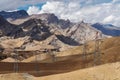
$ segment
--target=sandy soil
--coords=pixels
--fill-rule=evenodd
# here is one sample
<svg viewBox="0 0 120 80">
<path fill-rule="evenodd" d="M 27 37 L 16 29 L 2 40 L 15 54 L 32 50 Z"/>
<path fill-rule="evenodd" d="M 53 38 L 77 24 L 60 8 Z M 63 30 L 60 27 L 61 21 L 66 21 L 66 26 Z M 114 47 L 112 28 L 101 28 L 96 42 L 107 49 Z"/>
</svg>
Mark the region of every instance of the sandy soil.
<svg viewBox="0 0 120 80">
<path fill-rule="evenodd" d="M 77 70 L 71 72 L 58 74 L 46 76 L 38 77 L 33 76 L 26 73 L 20 73 L 22 74 L 18 73 L 2 74 L 0 76 L 0 80 L 120 80 L 120 62 L 115 62 L 117 63 L 113 63 L 105 64 L 103 65 L 90 68 L 83 69 Z"/>
<path fill-rule="evenodd" d="M 118 63 L 107 64 L 91 68 L 81 70 L 77 70 L 72 72 L 61 74 L 52 75 L 44 77 L 35 78 L 35 80 L 120 80 L 120 62 L 116 62 Z"/>
<path fill-rule="evenodd" d="M 19 69 L 18 72 L 23 73 L 28 72 L 32 75 L 32 79 L 30 80 L 120 80 L 120 49 L 120 37 L 116 37 L 118 38 L 112 38 L 103 40 L 101 44 L 101 60 L 100 58 L 101 65 L 99 66 L 93 66 L 93 62 L 94 54 L 93 56 L 94 48 L 94 42 L 89 43 L 88 48 L 87 60 L 83 60 L 83 56 L 81 56 L 82 50 L 81 52 L 82 46 L 72 49 L 67 51 L 61 52 L 57 55 L 56 56 L 56 61 L 50 61 L 52 60 L 51 58 L 45 59 L 41 62 L 43 63 L 22 63 L 24 62 L 17 64 L 19 65 Z M 21 74 L 17 74 L 17 76 L 14 75 L 14 69 L 13 70 L 14 63 L 10 62 L 12 63 L 8 62 L 9 63 L 0 62 L 0 73 L 10 73 L 12 72 L 13 74 L 1 74 L 0 79 L 1 80 L 11 80 L 18 78 L 21 80 L 24 79 L 22 80 L 26 79 L 23 77 L 24 75 L 21 76 Z M 32 57 L 34 58 L 26 60 L 27 62 L 31 62 L 35 61 L 34 56 Z M 10 76 L 9 79 L 8 78 L 4 76 Z M 110 62 L 114 62 L 115 63 L 112 63 Z M 29 74 L 28 76 L 30 76 Z M 39 71 L 41 72 L 38 72 Z"/>
</svg>

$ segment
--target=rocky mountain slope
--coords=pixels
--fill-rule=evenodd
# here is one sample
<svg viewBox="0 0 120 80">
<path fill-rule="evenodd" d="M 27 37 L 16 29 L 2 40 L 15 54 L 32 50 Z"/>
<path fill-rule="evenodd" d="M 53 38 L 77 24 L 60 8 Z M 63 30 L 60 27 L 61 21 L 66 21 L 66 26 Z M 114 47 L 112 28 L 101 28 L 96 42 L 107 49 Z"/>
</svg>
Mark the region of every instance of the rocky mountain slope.
<svg viewBox="0 0 120 80">
<path fill-rule="evenodd" d="M 48 25 L 53 24 L 60 26 L 62 29 L 68 28 L 66 27 L 71 26 L 74 24 L 68 20 L 61 19 L 57 19 L 59 18 L 53 14 L 49 13 L 44 13 L 42 14 L 38 14 L 32 15 L 26 18 L 22 18 L 10 21 L 9 20 L 10 23 L 18 25 L 23 23 L 28 20 L 33 19 L 40 19 L 46 24 L 50 24 Z"/>
<path fill-rule="evenodd" d="M 31 19 L 27 21 L 20 25 L 19 24 L 20 29 L 21 27 L 24 32 L 25 36 L 29 36 L 32 38 L 30 39 L 39 40 L 43 40 L 49 37 L 51 34 L 49 30 L 49 27 L 42 23 L 43 22 L 39 19 Z"/>
<path fill-rule="evenodd" d="M 48 25 L 44 23 L 39 19 L 31 19 L 27 21 L 22 24 L 18 25 L 14 25 L 8 22 L 2 17 L 0 19 L 1 24 L 0 22 L 1 26 L 0 24 L 1 35 L 0 42 L 1 40 L 0 44 L 4 47 L 2 48 L 13 48 L 18 47 L 11 44 L 14 43 L 19 44 L 21 42 L 23 43 L 17 46 L 21 47 L 19 46 L 24 47 L 26 48 L 24 49 L 28 49 L 29 46 L 30 49 L 32 48 L 34 50 L 42 48 L 40 46 L 40 45 L 44 45 L 42 44 L 39 44 L 41 41 L 42 42 L 47 46 L 51 45 L 55 47 L 60 47 L 63 48 L 63 44 L 65 46 L 66 44 L 69 48 L 70 44 L 68 46 L 66 41 L 65 43 L 65 40 L 61 39 L 64 38 L 66 39 L 64 36 L 64 35 L 61 34 L 62 37 L 58 38 L 57 37 L 58 36 L 56 32 L 54 32 L 56 33 L 52 32 L 56 30 L 54 28 L 55 26 L 52 27 L 51 25 L 51 27 Z M 38 44 L 35 43 L 34 44 L 34 40 L 36 41 L 40 41 Z M 56 43 L 55 38 L 56 37 L 57 39 L 58 40 Z M 74 44 L 74 42 L 71 42 L 71 44 Z M 35 47 L 40 47 L 40 48 L 33 48 Z M 52 39 L 50 42 L 49 39 Z M 18 41 L 18 43 L 15 42 Z M 68 40 L 69 42 L 69 39 L 67 39 Z M 35 45 L 33 46 L 32 46 L 31 45 Z M 20 38 L 20 42 L 19 40 Z M 30 46 L 32 47 L 31 48 L 30 47 Z M 53 36 L 55 37 L 52 37 Z M 46 39 L 48 40 L 45 40 Z M 49 42 L 46 42 L 47 41 Z M 57 46 L 56 45 L 57 43 Z M 66 48 L 67 50 L 67 47 Z"/>
<path fill-rule="evenodd" d="M 18 25 L 24 23 L 24 22 L 29 20 L 32 19 L 39 19 L 41 20 L 46 24 L 52 25 L 51 24 L 53 25 L 53 23 L 56 27 L 56 25 L 61 28 L 63 29 L 67 29 L 66 28 L 74 26 L 78 24 L 79 26 L 79 23 L 73 24 L 75 23 L 73 23 L 68 20 L 58 19 L 59 18 L 54 15 L 55 14 L 46 13 L 35 15 L 33 15 L 29 16 L 26 11 L 22 10 L 18 11 L 9 12 L 1 11 L 0 14 L 1 15 L 5 18 L 8 19 L 6 18 L 10 18 L 14 20 L 7 20 L 11 23 L 16 24 Z M 88 24 L 90 25 L 103 33 L 103 34 L 111 36 L 119 36 L 120 34 L 119 32 L 120 28 L 109 24 L 103 24 L 98 23 L 91 25 L 92 24 Z"/>
<path fill-rule="evenodd" d="M 1 36 L 12 36 L 10 37 L 14 36 L 18 36 L 15 34 L 19 34 L 20 32 L 21 31 L 22 32 L 22 29 L 18 27 L 17 26 L 10 23 L 1 16 L 0 17 L 0 30 Z M 21 34 L 22 34 L 23 33 L 21 33 Z M 19 35 L 19 36 L 20 36 L 21 35 Z"/>
<path fill-rule="evenodd" d="M 0 29 L 1 27 L 1 32 L 6 33 L 3 36 L 3 37 L 6 36 L 13 38 L 18 38 L 29 37 L 27 41 L 29 42 L 27 43 L 32 43 L 33 40 L 40 41 L 46 40 L 47 41 L 46 39 L 49 39 L 50 36 L 53 40 L 46 45 L 51 45 L 56 47 L 57 44 L 57 47 L 62 48 L 63 45 L 72 46 L 77 46 L 81 44 L 83 44 L 84 41 L 87 41 L 94 40 L 96 36 L 96 32 L 102 35 L 100 35 L 97 35 L 102 38 L 105 36 L 100 31 L 94 28 L 89 24 L 83 22 L 77 23 L 73 23 L 68 20 L 65 20 L 59 19 L 53 14 L 47 13 L 43 13 L 45 14 L 33 15 L 32 16 L 25 18 L 23 18 L 22 23 L 18 25 L 12 24 L 7 21 L 3 18 L 1 17 L 0 23 L 1 21 Z M 61 43 L 62 43 L 62 45 L 58 45 Z M 54 36 L 54 38 L 52 37 L 51 36 Z M 55 40 L 57 39 L 58 41 Z"/>
<path fill-rule="evenodd" d="M 96 32 L 100 33 L 99 34 L 98 36 L 101 38 L 105 37 L 104 36 L 101 31 L 100 31 L 96 29 L 91 26 L 89 26 L 91 25 L 83 22 L 80 23 L 78 23 L 71 27 L 70 27 L 66 30 L 66 34 L 70 37 L 76 41 L 80 43 L 84 43 L 82 42 L 87 41 L 94 40 L 96 36 Z"/>
<path fill-rule="evenodd" d="M 68 20 L 66 20 L 58 19 L 54 14 L 44 13 L 45 14 L 34 15 L 30 17 L 29 17 L 28 21 L 32 19 L 30 18 L 37 19 L 35 18 L 42 20 L 43 24 L 48 25 L 51 32 L 52 30 L 53 34 L 56 34 L 56 32 L 59 34 L 61 34 L 78 42 L 79 43 L 81 43 L 81 41 L 84 41 L 86 37 L 86 40 L 91 40 L 95 38 L 95 36 L 96 32 L 100 32 L 98 33 L 102 34 L 101 31 L 98 30 L 94 28 L 89 24 L 83 22 L 79 23 L 73 23 Z M 38 24 L 42 24 L 38 21 L 37 20 Z M 25 20 L 26 22 L 26 19 Z"/>
</svg>

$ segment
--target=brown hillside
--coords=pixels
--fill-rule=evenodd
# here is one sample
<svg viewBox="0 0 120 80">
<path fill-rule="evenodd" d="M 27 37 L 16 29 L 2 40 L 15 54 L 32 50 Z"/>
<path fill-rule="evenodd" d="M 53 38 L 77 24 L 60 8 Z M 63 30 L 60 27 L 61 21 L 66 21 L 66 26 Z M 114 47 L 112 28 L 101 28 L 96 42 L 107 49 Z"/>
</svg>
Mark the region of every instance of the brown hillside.
<svg viewBox="0 0 120 80">
<path fill-rule="evenodd" d="M 120 47 L 119 40 L 120 42 L 120 37 L 113 37 L 115 38 L 111 38 L 102 40 L 100 47 L 100 58 L 99 62 L 101 65 L 106 64 L 113 62 L 117 62 L 118 60 L 118 63 L 114 65 L 113 64 L 111 68 L 109 68 L 110 65 L 106 65 L 109 67 L 104 66 L 107 68 L 96 68 L 98 69 L 92 68 L 94 64 L 94 41 L 89 42 L 87 45 L 87 58 L 83 60 L 82 49 L 83 46 L 80 46 L 76 48 L 72 49 L 68 51 L 60 52 L 56 55 L 55 61 L 53 62 L 52 58 L 44 59 L 41 61 L 39 61 L 43 63 L 33 63 L 35 61 L 34 57 L 33 59 L 32 57 L 33 61 L 31 59 L 30 62 L 32 61 L 33 62 L 31 63 L 19 63 L 19 71 L 20 73 L 29 72 L 31 74 L 37 76 L 35 75 L 37 74 L 32 72 L 35 71 L 35 64 L 40 69 L 41 73 L 38 75 L 40 78 L 35 78 L 38 79 L 48 80 L 46 79 L 54 80 L 55 79 L 59 80 L 63 79 L 64 80 L 68 80 L 68 77 L 66 76 L 72 76 L 73 78 L 70 77 L 71 80 L 73 80 L 75 76 L 76 79 L 74 80 L 101 80 L 101 79 L 106 80 L 114 80 L 113 78 L 117 79 L 119 80 L 120 78 L 118 77 L 120 73 L 119 72 L 115 73 L 116 71 L 116 70 L 120 67 L 116 65 L 119 65 L 120 57 Z M 6 73 L 5 70 L 9 72 L 13 72 L 13 63 L 0 63 L 1 67 L 4 66 L 8 66 L 1 69 L 1 73 Z M 83 72 L 81 70 L 84 68 L 89 68 L 87 67 L 91 67 L 89 71 L 89 69 L 86 69 L 84 76 L 82 73 L 84 73 L 84 69 Z M 91 70 L 95 69 L 95 74 L 89 74 L 92 72 Z M 104 72 L 100 72 L 104 70 L 107 75 L 106 75 L 102 75 Z M 96 74 L 100 74 L 103 78 L 99 78 L 100 77 Z M 111 75 L 113 76 L 112 77 L 110 76 L 109 78 L 108 75 Z M 105 77 L 103 76 L 107 76 L 105 79 L 102 79 Z M 118 68 L 114 69 L 112 68 L 116 67 Z M 57 76 L 57 75 L 61 76 L 61 78 Z M 83 76 L 78 76 L 81 74 Z M 86 75 L 88 77 L 85 77 L 85 73 Z M 112 75 L 112 72 L 113 73 L 115 74 Z M 97 78 L 95 77 L 94 76 L 97 76 Z M 49 77 L 49 76 L 53 76 L 51 77 Z M 29 62 L 29 60 L 27 61 L 28 62 Z M 39 76 L 44 76 L 42 77 Z M 92 78 L 89 77 L 91 77 L 92 75 Z M 112 71 L 109 71 L 110 70 Z M 55 77 L 56 76 L 58 77 Z M 117 77 L 114 77 L 115 76 Z M 53 78 L 54 77 L 56 78 Z"/>
</svg>

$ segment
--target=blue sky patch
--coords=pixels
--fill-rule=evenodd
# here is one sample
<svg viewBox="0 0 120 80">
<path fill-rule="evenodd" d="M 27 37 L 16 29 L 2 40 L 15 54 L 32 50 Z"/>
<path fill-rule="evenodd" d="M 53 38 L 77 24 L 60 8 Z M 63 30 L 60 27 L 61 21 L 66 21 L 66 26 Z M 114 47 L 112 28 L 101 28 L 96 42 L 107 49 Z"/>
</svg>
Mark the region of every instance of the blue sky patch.
<svg viewBox="0 0 120 80">
<path fill-rule="evenodd" d="M 29 10 L 27 9 L 31 6 L 34 6 L 39 7 L 40 10 L 45 3 L 37 3 L 39 4 L 31 5 L 32 4 L 22 6 L 17 9 L 22 10 Z"/>
</svg>

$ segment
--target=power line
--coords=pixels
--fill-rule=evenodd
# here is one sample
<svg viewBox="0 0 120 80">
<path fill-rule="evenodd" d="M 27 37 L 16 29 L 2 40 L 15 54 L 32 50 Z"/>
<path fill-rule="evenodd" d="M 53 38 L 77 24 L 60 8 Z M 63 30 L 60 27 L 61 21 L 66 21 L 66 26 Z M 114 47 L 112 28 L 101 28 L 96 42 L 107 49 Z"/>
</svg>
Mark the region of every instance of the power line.
<svg viewBox="0 0 120 80">
<path fill-rule="evenodd" d="M 85 62 L 87 59 L 87 44 L 86 33 L 85 34 L 83 38 L 83 62 Z M 85 67 L 86 67 L 86 63 L 84 63 Z"/>
<path fill-rule="evenodd" d="M 95 46 L 94 59 L 94 66 L 97 65 L 99 65 L 101 63 L 100 58 L 100 45 L 101 39 L 100 38 L 102 37 L 101 33 L 96 32 L 95 41 Z"/>
<path fill-rule="evenodd" d="M 83 60 L 86 60 L 87 58 L 86 54 L 87 54 L 86 48 L 87 50 L 87 45 L 86 41 L 84 41 L 83 48 Z"/>
<path fill-rule="evenodd" d="M 15 60 L 14 67 L 14 72 L 17 73 L 18 71 L 18 53 L 16 49 L 14 49 L 14 56 Z"/>
<path fill-rule="evenodd" d="M 36 73 L 39 75 L 39 67 L 38 62 L 39 64 L 38 60 L 38 56 L 36 52 L 34 53 L 36 65 L 35 66 Z"/>
</svg>

